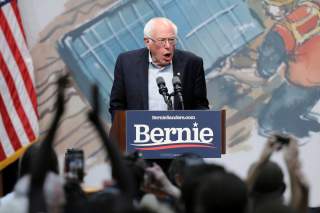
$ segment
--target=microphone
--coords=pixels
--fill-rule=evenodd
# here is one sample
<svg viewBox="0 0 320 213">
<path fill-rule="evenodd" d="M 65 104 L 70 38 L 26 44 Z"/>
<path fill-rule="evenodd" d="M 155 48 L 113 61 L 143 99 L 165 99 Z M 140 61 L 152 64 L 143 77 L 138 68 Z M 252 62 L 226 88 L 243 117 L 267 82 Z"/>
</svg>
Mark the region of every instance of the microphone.
<svg viewBox="0 0 320 213">
<path fill-rule="evenodd" d="M 159 89 L 159 93 L 163 96 L 165 103 L 167 104 L 168 110 L 172 110 L 173 108 L 171 100 L 168 98 L 169 96 L 167 87 L 166 87 L 164 79 L 161 76 L 156 78 L 156 82 L 157 84 Z"/>
<path fill-rule="evenodd" d="M 182 110 L 184 110 L 184 103 L 182 93 L 182 84 L 180 78 L 178 76 L 174 76 L 172 79 L 173 89 L 174 87 L 174 93 L 177 94 L 179 101 L 181 104 Z"/>
</svg>

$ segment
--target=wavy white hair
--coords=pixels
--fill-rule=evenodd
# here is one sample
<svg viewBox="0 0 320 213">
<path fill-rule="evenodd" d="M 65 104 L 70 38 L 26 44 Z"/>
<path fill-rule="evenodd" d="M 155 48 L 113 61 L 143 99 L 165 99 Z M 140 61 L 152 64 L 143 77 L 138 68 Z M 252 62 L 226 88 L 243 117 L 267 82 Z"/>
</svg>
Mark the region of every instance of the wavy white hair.
<svg viewBox="0 0 320 213">
<path fill-rule="evenodd" d="M 144 31 L 144 36 L 147 37 L 151 37 L 151 35 L 155 28 L 157 27 L 155 23 L 156 21 L 160 21 L 164 24 L 167 25 L 171 25 L 173 27 L 176 37 L 178 33 L 178 29 L 177 27 L 170 19 L 163 17 L 156 17 L 151 19 L 145 24 Z"/>
</svg>

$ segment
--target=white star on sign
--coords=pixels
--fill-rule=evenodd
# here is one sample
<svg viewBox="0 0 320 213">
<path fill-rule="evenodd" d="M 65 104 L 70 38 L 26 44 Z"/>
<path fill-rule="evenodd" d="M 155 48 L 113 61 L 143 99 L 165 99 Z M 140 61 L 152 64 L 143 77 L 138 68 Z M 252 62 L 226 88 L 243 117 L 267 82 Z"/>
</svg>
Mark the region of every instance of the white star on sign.
<svg viewBox="0 0 320 213">
<path fill-rule="evenodd" d="M 198 123 L 196 122 L 194 122 L 193 125 L 193 127 L 197 128 L 198 127 Z"/>
</svg>

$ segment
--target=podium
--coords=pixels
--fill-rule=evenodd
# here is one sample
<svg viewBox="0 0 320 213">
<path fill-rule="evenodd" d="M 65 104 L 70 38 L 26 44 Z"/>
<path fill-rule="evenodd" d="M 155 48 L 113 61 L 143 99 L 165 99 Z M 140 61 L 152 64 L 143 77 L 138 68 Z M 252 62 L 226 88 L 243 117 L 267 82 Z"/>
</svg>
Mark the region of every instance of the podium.
<svg viewBox="0 0 320 213">
<path fill-rule="evenodd" d="M 112 142 L 116 142 L 120 151 L 120 152 L 124 154 L 126 151 L 126 111 L 116 111 L 114 115 L 114 119 L 110 130 L 109 136 L 112 141 Z"/>
<path fill-rule="evenodd" d="M 112 141 L 116 142 L 121 152 L 121 153 L 125 153 L 127 149 L 127 119 L 128 117 L 127 112 L 130 116 L 131 124 L 133 119 L 133 123 L 135 120 L 139 120 L 140 124 L 143 119 L 141 115 L 147 114 L 146 118 L 147 117 L 155 117 L 160 115 L 158 114 L 169 113 L 174 113 L 174 112 L 184 115 L 182 114 L 189 113 L 187 114 L 194 113 L 198 114 L 201 113 L 206 113 L 213 112 L 219 115 L 217 119 L 212 120 L 219 128 L 219 141 L 221 142 L 220 147 L 220 153 L 225 155 L 226 151 L 226 128 L 225 126 L 226 114 L 225 110 L 217 111 L 208 111 L 210 110 L 204 111 L 195 110 L 177 111 L 145 111 L 139 110 L 141 111 L 116 111 L 114 115 L 114 120 L 109 135 Z M 139 119 L 132 118 L 132 114 L 134 117 L 136 113 Z M 161 122 L 161 120 L 158 121 Z"/>
</svg>

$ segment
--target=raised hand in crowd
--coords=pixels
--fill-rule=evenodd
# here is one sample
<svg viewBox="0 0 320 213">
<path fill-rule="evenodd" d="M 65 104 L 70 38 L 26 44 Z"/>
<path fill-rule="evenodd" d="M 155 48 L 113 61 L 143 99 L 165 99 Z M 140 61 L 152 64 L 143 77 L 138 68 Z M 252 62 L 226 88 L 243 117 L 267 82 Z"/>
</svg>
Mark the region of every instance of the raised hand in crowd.
<svg viewBox="0 0 320 213">
<path fill-rule="evenodd" d="M 273 135 L 269 137 L 266 144 L 258 160 L 258 161 L 251 165 L 247 177 L 246 182 L 249 191 L 252 191 L 254 184 L 257 178 L 257 177 L 261 171 L 262 167 L 268 162 L 273 152 L 277 150 L 281 149 L 282 145 L 279 143 L 277 143 L 277 137 L 274 135 Z"/>
<path fill-rule="evenodd" d="M 284 159 L 289 175 L 291 190 L 290 206 L 299 213 L 307 213 L 308 207 L 308 185 L 302 173 L 299 158 L 299 152 L 297 140 L 291 136 L 287 135 L 274 135 L 269 137 L 267 142 L 258 161 L 252 165 L 248 172 L 247 183 L 248 188 L 253 200 L 253 208 L 260 206 L 266 202 L 270 202 L 270 200 L 279 201 L 283 201 L 283 195 L 286 187 L 282 170 L 276 163 L 269 161 L 273 152 L 277 150 L 282 150 Z"/>
<path fill-rule="evenodd" d="M 48 209 L 44 194 L 43 188 L 47 173 L 50 171 L 51 166 L 51 162 L 46 161 L 47 157 L 52 153 L 56 154 L 53 148 L 53 142 L 58 128 L 58 124 L 63 114 L 65 108 L 64 103 L 64 91 L 66 86 L 68 82 L 68 76 L 63 76 L 58 81 L 58 88 L 56 106 L 56 112 L 53 121 L 47 134 L 44 138 L 41 143 L 38 151 L 34 156 L 32 163 L 31 172 L 31 181 L 29 193 L 29 212 L 46 212 Z"/>
<path fill-rule="evenodd" d="M 292 137 L 289 137 L 290 141 L 287 146 L 286 145 L 283 149 L 284 153 L 284 158 L 288 171 L 290 178 L 291 192 L 291 196 L 290 205 L 299 212 L 302 213 L 307 213 L 308 209 L 308 201 L 309 195 L 308 197 L 309 188 L 308 184 L 302 172 L 301 167 L 301 163 L 299 159 L 299 151 L 298 144 L 296 139 Z"/>
<path fill-rule="evenodd" d="M 94 125 L 99 135 L 106 150 L 106 153 L 109 158 L 111 162 L 112 174 L 117 183 L 117 185 L 124 196 L 132 200 L 134 193 L 135 195 L 134 188 L 134 184 L 131 176 L 128 170 L 125 165 L 120 152 L 116 146 L 116 142 L 112 142 L 107 135 L 105 128 L 99 118 L 99 111 L 100 113 L 99 104 L 99 93 L 98 88 L 95 84 L 92 90 L 94 100 L 94 104 L 93 109 L 88 115 L 89 119 Z"/>
</svg>

